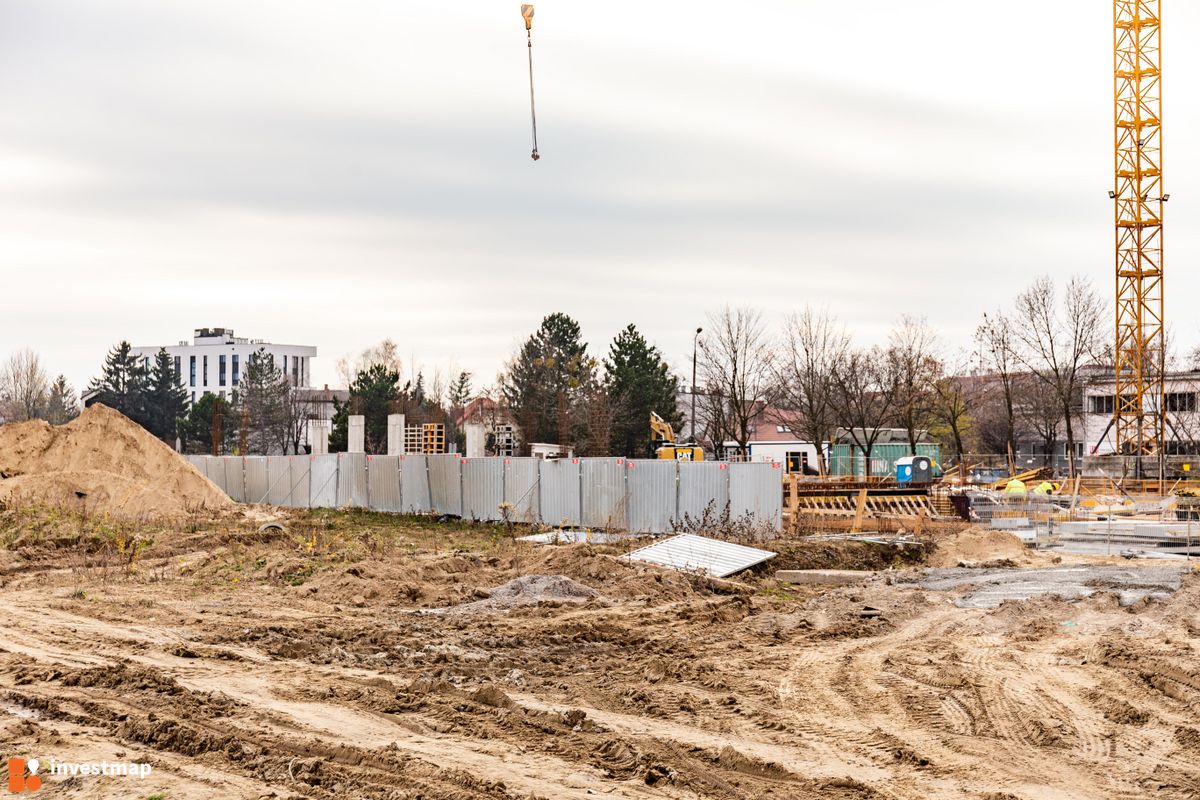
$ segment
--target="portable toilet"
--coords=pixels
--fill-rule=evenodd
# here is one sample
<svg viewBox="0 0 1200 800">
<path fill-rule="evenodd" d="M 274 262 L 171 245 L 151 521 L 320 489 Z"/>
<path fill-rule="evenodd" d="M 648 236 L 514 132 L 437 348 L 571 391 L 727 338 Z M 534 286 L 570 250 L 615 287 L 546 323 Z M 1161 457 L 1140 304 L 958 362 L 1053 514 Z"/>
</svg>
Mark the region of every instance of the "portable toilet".
<svg viewBox="0 0 1200 800">
<path fill-rule="evenodd" d="M 919 483 L 930 483 L 932 479 L 932 462 L 930 457 L 918 455 L 898 458 L 895 462 L 896 475 L 895 473 L 896 482 L 900 484 Z"/>
</svg>

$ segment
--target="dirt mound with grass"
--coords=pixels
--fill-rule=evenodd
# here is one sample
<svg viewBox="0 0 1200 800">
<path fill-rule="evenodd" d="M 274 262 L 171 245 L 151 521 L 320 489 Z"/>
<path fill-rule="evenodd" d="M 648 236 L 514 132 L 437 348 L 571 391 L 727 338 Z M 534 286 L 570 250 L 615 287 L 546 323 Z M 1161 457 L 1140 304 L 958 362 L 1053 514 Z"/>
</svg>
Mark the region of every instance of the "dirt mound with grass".
<svg viewBox="0 0 1200 800">
<path fill-rule="evenodd" d="M 133 517 L 176 517 L 200 511 L 212 512 L 233 508 L 233 502 L 185 459 L 130 419 L 102 405 L 94 405 L 68 424 L 56 426 L 37 420 L 0 426 L 0 504 L 40 503 L 94 513 Z"/>
</svg>

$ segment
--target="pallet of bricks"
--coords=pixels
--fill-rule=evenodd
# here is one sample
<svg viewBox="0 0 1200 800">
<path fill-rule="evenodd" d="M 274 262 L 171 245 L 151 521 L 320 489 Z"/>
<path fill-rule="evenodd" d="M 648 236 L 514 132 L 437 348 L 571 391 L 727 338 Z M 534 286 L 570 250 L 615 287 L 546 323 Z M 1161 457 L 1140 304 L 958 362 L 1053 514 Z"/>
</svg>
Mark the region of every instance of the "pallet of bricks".
<svg viewBox="0 0 1200 800">
<path fill-rule="evenodd" d="M 789 475 L 784 477 L 784 502 L 785 530 L 797 535 L 812 533 L 852 533 L 867 532 L 894 533 L 902 530 L 916 533 L 944 529 L 960 529 L 965 523 L 955 516 L 947 498 L 935 505 L 928 486 L 899 486 L 881 479 L 870 481 L 850 481 L 842 479 L 815 479 Z"/>
</svg>

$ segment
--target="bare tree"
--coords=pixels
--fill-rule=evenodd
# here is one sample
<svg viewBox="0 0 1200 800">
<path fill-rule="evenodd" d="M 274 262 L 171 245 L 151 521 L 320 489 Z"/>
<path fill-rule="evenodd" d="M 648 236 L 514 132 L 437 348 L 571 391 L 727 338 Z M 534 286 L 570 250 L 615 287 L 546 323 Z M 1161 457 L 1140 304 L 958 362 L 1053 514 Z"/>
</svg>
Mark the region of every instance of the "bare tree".
<svg viewBox="0 0 1200 800">
<path fill-rule="evenodd" d="M 934 384 L 942 375 L 942 365 L 936 356 L 937 344 L 936 336 L 925 320 L 904 315 L 890 334 L 887 355 L 894 380 L 895 398 L 895 417 L 906 432 L 911 454 L 916 454 L 918 431 L 928 428 L 932 417 L 935 398 Z"/>
<path fill-rule="evenodd" d="M 10 355 L 0 373 L 0 401 L 4 405 L 0 410 L 0 415 L 10 421 L 22 421 L 42 417 L 50 391 L 50 380 L 40 361 L 40 357 L 31 348 L 25 348 Z"/>
<path fill-rule="evenodd" d="M 1029 372 L 1016 377 L 1015 388 L 1019 401 L 1017 405 L 1018 423 L 1026 434 L 1031 434 L 1041 443 L 1041 467 L 1054 467 L 1054 445 L 1058 440 L 1063 421 L 1062 407 L 1054 386 Z"/>
<path fill-rule="evenodd" d="M 885 350 L 876 347 L 868 350 L 855 349 L 844 352 L 836 365 L 833 396 L 835 418 L 856 449 L 860 451 L 864 460 L 864 476 L 871 476 L 871 453 L 894 410 L 896 381 L 891 372 L 891 362 Z"/>
<path fill-rule="evenodd" d="M 980 347 L 983 370 L 994 375 L 999 388 L 999 401 L 1005 425 L 1005 446 L 1010 474 L 1016 474 L 1015 455 L 1016 415 L 1014 396 L 1014 382 L 1020 369 L 1019 344 L 1014 334 L 1010 318 L 999 312 L 989 317 L 986 313 L 974 336 Z"/>
<path fill-rule="evenodd" d="M 349 386 L 356 378 L 359 373 L 377 364 L 383 365 L 387 369 L 403 376 L 405 372 L 396 342 L 391 339 L 387 338 L 372 346 L 366 348 L 355 357 L 345 356 L 340 357 L 335 365 L 339 377 L 345 386 Z M 412 374 L 418 374 L 415 368 Z"/>
<path fill-rule="evenodd" d="M 755 421 L 763 414 L 772 398 L 774 387 L 774 352 L 760 312 L 746 307 L 734 308 L 726 306 L 721 312 L 709 315 L 706 328 L 709 332 L 700 355 L 700 369 L 707 393 L 703 396 L 710 423 L 714 426 L 713 435 L 715 448 L 719 449 L 727 439 L 736 441 L 739 456 L 746 457 Z"/>
<path fill-rule="evenodd" d="M 792 314 L 786 319 L 783 345 L 777 363 L 778 400 L 781 407 L 780 414 L 792 430 L 817 448 L 819 473 L 824 476 L 828 471 L 824 445 L 832 440 L 837 426 L 833 397 L 835 389 L 835 368 L 841 355 L 851 347 L 850 337 L 829 313 L 807 307 L 799 314 Z"/>
<path fill-rule="evenodd" d="M 973 424 L 973 410 L 982 398 L 984 383 L 974 376 L 967 375 L 964 368 L 953 370 L 954 374 L 944 375 L 934 381 L 930 409 L 932 419 L 949 433 L 962 479 L 965 480 L 966 465 L 964 461 L 965 441 Z M 959 363 L 967 361 L 963 357 Z"/>
<path fill-rule="evenodd" d="M 1040 278 L 1018 296 L 1016 303 L 1014 332 L 1024 346 L 1020 353 L 1022 360 L 1033 375 L 1049 387 L 1057 401 L 1067 439 L 1068 477 L 1073 479 L 1075 474 L 1075 435 L 1072 417 L 1082 383 L 1080 371 L 1093 362 L 1101 346 L 1101 332 L 1105 306 L 1087 279 L 1075 275 L 1068 282 L 1060 305 L 1054 282 L 1048 277 Z"/>
<path fill-rule="evenodd" d="M 279 423 L 273 429 L 276 434 L 280 451 L 285 454 L 300 454 L 301 443 L 308 428 L 309 421 L 316 415 L 316 408 L 309 391 L 288 385 L 285 393 L 281 400 Z M 279 391 L 283 392 L 284 388 L 281 384 Z"/>
</svg>

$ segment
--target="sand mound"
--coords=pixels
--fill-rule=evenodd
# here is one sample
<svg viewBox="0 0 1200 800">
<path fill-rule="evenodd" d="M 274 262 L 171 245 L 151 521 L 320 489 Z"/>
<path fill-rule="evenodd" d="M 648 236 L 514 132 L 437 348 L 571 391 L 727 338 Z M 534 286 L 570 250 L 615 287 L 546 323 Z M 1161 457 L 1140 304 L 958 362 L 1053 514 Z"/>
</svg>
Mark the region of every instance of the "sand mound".
<svg viewBox="0 0 1200 800">
<path fill-rule="evenodd" d="M 1029 560 L 1028 552 L 1020 540 L 1009 532 L 978 527 L 971 527 L 960 532 L 937 538 L 936 543 L 936 550 L 927 562 L 930 567 L 955 567 L 961 564 L 967 565 L 982 564 L 1007 559 L 1017 563 L 1023 563 Z"/>
<path fill-rule="evenodd" d="M 181 456 L 130 419 L 100 404 L 86 409 L 80 417 L 65 425 L 56 427 L 39 420 L 0 426 L 0 503 L 35 502 L 121 516 L 156 517 L 180 516 L 198 510 L 214 511 L 233 507 L 228 497 Z"/>
</svg>

